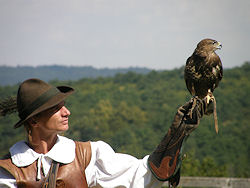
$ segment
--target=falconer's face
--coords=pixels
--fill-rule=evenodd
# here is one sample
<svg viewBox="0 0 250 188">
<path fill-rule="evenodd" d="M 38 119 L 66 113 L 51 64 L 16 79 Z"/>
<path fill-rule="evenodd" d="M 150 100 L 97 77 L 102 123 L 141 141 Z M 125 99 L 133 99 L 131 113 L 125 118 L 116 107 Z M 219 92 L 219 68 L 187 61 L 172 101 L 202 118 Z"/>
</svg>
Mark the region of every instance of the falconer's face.
<svg viewBox="0 0 250 188">
<path fill-rule="evenodd" d="M 41 131 L 42 132 L 46 134 L 47 133 L 58 133 L 63 132 L 68 130 L 68 118 L 70 114 L 70 112 L 65 106 L 65 104 L 63 100 L 62 102 L 55 106 L 47 110 L 46 110 L 40 114 L 37 120 L 37 122 Z"/>
</svg>

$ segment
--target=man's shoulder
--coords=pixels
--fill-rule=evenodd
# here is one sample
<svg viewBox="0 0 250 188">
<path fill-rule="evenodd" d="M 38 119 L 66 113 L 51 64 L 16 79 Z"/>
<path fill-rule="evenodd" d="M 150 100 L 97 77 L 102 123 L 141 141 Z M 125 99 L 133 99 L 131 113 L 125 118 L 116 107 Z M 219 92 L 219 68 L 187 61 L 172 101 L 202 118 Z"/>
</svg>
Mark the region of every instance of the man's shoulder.
<svg viewBox="0 0 250 188">
<path fill-rule="evenodd" d="M 76 156 L 79 160 L 82 165 L 83 167 L 84 165 L 84 169 L 89 165 L 91 158 L 92 154 L 90 141 L 86 142 L 78 141 L 74 141 L 76 145 Z"/>
<path fill-rule="evenodd" d="M 89 149 L 88 148 L 90 149 L 91 147 L 90 141 L 74 141 L 76 145 L 76 147 L 85 148 Z"/>
<path fill-rule="evenodd" d="M 11 176 L 15 176 L 15 171 L 13 170 L 17 168 L 15 166 L 12 162 L 10 153 L 9 153 L 5 155 L 0 159 L 0 170 L 3 175 L 3 171 L 4 172 L 5 172 L 4 174 L 8 174 L 6 173 L 13 175 Z"/>
<path fill-rule="evenodd" d="M 6 164 L 8 166 L 12 164 L 11 157 L 11 155 L 12 154 L 8 153 L 6 154 L 2 157 L 0 159 L 0 167 L 3 167 L 1 168 L 6 167 Z"/>
<path fill-rule="evenodd" d="M 4 156 L 0 158 L 0 160 L 6 160 L 11 158 L 11 156 L 9 152 L 8 153 L 4 155 Z"/>
</svg>

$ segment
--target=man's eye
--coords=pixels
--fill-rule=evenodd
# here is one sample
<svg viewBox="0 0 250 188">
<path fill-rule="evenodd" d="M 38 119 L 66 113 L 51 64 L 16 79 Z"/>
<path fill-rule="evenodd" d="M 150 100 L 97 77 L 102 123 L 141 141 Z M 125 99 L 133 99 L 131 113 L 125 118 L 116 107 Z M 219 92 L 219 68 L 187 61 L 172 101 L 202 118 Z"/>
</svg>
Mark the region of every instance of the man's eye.
<svg viewBox="0 0 250 188">
<path fill-rule="evenodd" d="M 51 113 L 55 113 L 61 109 L 65 104 L 65 103 L 63 100 L 62 102 L 55 106 L 49 109 L 50 114 Z"/>
<path fill-rule="evenodd" d="M 58 106 L 54 108 L 55 113 L 56 112 L 60 110 L 61 108 L 61 106 Z"/>
<path fill-rule="evenodd" d="M 61 105 L 56 105 L 58 106 L 52 107 L 50 111 L 54 113 L 60 110 L 62 107 Z"/>
</svg>

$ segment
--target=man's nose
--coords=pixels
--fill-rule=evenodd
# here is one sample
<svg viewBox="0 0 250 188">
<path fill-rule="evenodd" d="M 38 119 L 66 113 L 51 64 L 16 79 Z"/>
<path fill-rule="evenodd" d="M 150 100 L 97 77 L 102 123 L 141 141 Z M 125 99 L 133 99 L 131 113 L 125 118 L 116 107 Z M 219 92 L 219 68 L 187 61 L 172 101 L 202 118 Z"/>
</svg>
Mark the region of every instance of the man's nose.
<svg viewBox="0 0 250 188">
<path fill-rule="evenodd" d="M 65 116 L 69 116 L 70 114 L 70 112 L 64 105 L 61 109 L 62 115 Z"/>
</svg>

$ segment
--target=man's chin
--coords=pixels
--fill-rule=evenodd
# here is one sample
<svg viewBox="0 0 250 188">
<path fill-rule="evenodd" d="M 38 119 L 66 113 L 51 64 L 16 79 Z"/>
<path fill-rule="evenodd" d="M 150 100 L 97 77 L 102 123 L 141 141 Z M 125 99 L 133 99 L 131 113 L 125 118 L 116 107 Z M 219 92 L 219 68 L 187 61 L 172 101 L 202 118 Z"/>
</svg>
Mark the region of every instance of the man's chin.
<svg viewBox="0 0 250 188">
<path fill-rule="evenodd" d="M 58 133 L 62 133 L 68 130 L 69 129 L 68 125 L 66 126 L 61 127 L 60 131 L 59 129 L 58 132 Z"/>
</svg>

